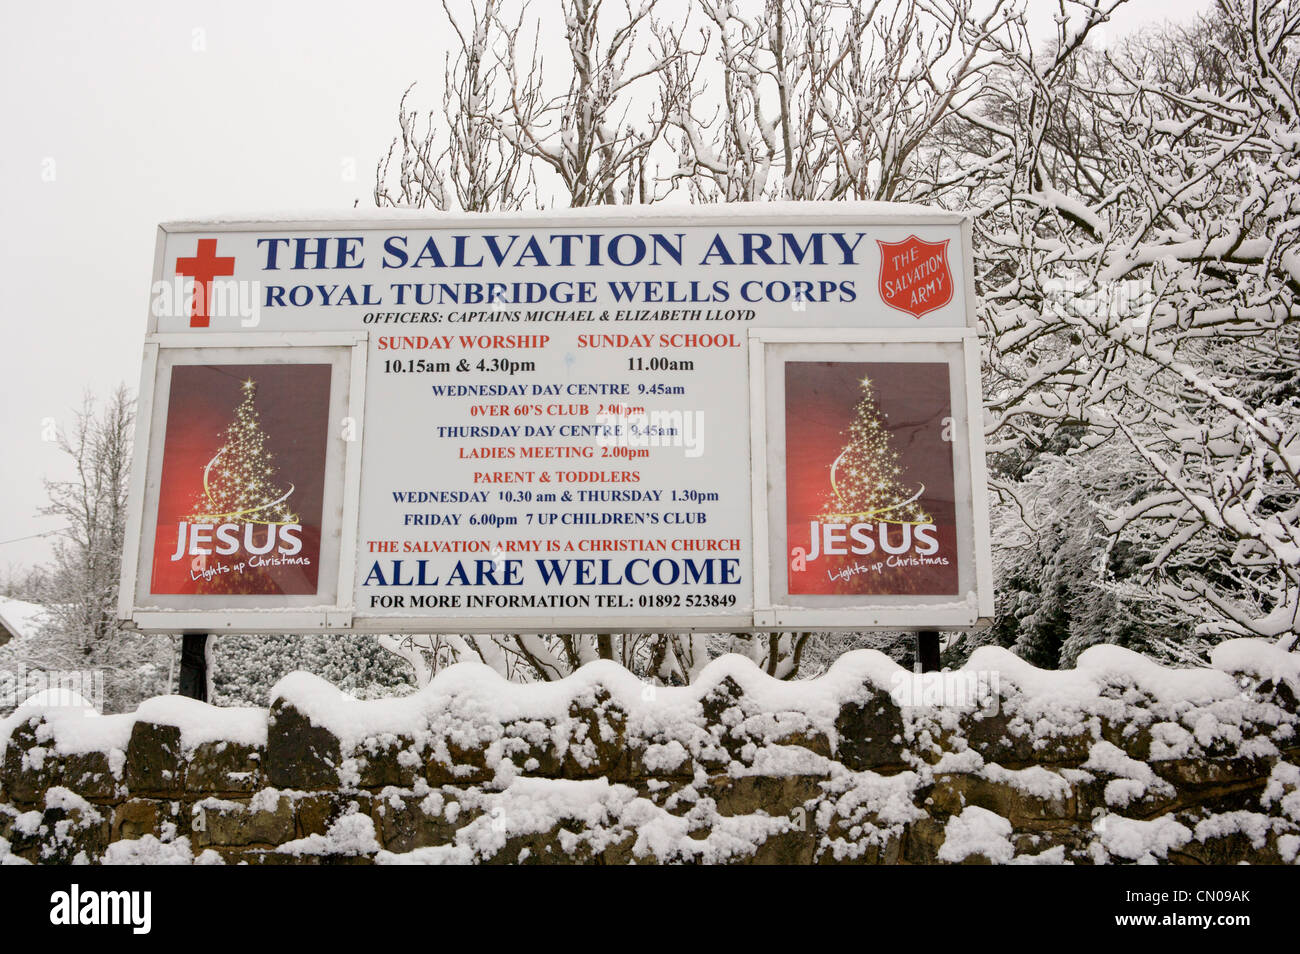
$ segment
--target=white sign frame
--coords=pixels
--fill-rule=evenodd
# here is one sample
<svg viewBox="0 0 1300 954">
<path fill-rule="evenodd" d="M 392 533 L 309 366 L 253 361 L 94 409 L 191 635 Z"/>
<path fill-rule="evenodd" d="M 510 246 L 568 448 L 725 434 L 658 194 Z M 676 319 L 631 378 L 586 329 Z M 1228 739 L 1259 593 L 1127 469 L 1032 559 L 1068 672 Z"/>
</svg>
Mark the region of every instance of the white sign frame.
<svg viewBox="0 0 1300 954">
<path fill-rule="evenodd" d="M 921 628 L 913 620 L 923 612 L 929 629 L 969 629 L 993 616 L 994 596 L 987 494 L 979 491 L 987 485 L 980 376 L 979 339 L 972 329 L 921 329 L 902 335 L 885 331 L 846 332 L 842 329 L 802 330 L 757 329 L 750 332 L 750 372 L 753 551 L 754 555 L 754 629 L 770 631 L 803 628 L 864 631 Z M 835 608 L 777 604 L 774 597 L 773 558 L 785 561 L 786 555 L 772 553 L 770 518 L 772 502 L 785 500 L 785 482 L 772 483 L 768 466 L 769 454 L 766 349 L 773 344 L 890 344 L 960 343 L 963 352 L 966 399 L 965 439 L 970 475 L 975 598 L 958 603 L 932 603 L 905 607 L 871 603 L 869 596 L 851 607 Z M 965 489 L 961 481 L 954 483 L 959 498 Z"/>
<path fill-rule="evenodd" d="M 972 239 L 970 219 L 940 210 L 888 206 L 878 203 L 764 203 L 696 208 L 661 208 L 553 213 L 431 216 L 396 212 L 355 217 L 269 221 L 232 219 L 170 223 L 159 226 L 154 261 L 154 284 L 171 281 L 165 273 L 168 238 L 183 234 L 265 233 L 498 228 L 538 229 L 578 223 L 589 217 L 602 227 L 770 227 L 825 226 L 957 228 L 952 265 L 961 269 L 965 327 L 921 328 L 896 324 L 871 330 L 782 328 L 749 329 L 749 368 L 753 605 L 744 611 L 691 616 L 656 614 L 618 616 L 602 627 L 590 616 L 465 617 L 367 616 L 355 607 L 365 412 L 368 342 L 375 330 L 207 330 L 197 333 L 162 333 L 153 308 L 148 315 L 118 615 L 140 630 L 155 632 L 445 633 L 686 632 L 772 631 L 800 627 L 853 631 L 874 629 L 967 628 L 986 625 L 993 613 L 992 567 L 990 558 L 982 406 L 979 382 L 979 348 L 975 330 L 974 276 L 970 270 Z M 867 606 L 841 610 L 815 610 L 772 606 L 766 475 L 766 416 L 762 350 L 767 343 L 796 341 L 962 342 L 966 360 L 967 439 L 971 448 L 977 599 L 959 608 L 891 611 Z M 189 610 L 140 606 L 138 599 L 143 521 L 153 516 L 145 511 L 147 466 L 159 436 L 151 432 L 161 349 L 339 347 L 351 347 L 347 408 L 357 427 L 356 439 L 345 443 L 342 520 L 336 598 L 332 605 L 278 610 L 247 609 Z"/>
<path fill-rule="evenodd" d="M 128 510 L 119 588 L 119 618 L 132 620 L 137 629 L 154 632 L 340 632 L 350 630 L 353 623 L 361 458 L 363 443 L 367 338 L 365 334 L 308 332 L 249 335 L 217 334 L 203 337 L 201 345 L 192 335 L 155 334 L 146 342 L 140 385 Z M 337 385 L 345 402 L 344 416 L 354 420 L 353 440 L 342 440 L 337 433 L 338 421 L 330 420 L 330 440 L 342 443 L 341 485 L 330 488 L 340 499 L 342 508 L 333 603 L 318 605 L 298 605 L 288 609 L 230 608 L 214 611 L 141 604 L 150 576 L 147 565 L 145 522 L 157 508 L 157 488 L 152 486 L 150 466 L 159 467 L 165 426 L 153 427 L 156 406 L 161 402 L 160 356 L 165 352 L 223 351 L 291 352 L 304 349 L 347 350 L 347 380 Z"/>
</svg>

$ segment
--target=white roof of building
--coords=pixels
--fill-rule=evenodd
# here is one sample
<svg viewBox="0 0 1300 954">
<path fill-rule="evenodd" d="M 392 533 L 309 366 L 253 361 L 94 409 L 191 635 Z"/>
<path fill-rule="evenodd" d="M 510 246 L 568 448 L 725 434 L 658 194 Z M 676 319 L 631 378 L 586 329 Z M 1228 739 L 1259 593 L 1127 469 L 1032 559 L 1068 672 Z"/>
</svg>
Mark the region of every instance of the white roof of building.
<svg viewBox="0 0 1300 954">
<path fill-rule="evenodd" d="M 34 635 L 44 620 L 46 608 L 41 605 L 0 596 L 0 626 L 12 634 L 15 639 Z"/>
</svg>

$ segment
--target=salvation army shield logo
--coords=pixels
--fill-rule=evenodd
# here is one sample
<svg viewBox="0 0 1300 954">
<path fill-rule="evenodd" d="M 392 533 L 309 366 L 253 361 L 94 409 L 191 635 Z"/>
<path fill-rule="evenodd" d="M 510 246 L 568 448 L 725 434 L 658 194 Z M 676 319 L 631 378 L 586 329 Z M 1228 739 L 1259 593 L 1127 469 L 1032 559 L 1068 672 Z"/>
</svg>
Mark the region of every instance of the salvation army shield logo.
<svg viewBox="0 0 1300 954">
<path fill-rule="evenodd" d="M 938 242 L 926 242 L 913 235 L 900 242 L 877 241 L 881 254 L 881 264 L 878 286 L 882 301 L 888 306 L 908 313 L 917 319 L 949 303 L 953 296 L 953 280 L 947 257 L 949 239 Z"/>
</svg>

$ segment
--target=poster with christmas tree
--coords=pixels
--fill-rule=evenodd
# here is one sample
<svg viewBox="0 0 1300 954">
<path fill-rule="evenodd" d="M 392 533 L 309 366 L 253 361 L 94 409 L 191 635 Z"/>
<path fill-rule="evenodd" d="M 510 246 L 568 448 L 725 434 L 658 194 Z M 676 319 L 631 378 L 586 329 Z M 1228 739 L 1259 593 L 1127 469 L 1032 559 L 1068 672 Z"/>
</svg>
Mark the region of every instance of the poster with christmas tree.
<svg viewBox="0 0 1300 954">
<path fill-rule="evenodd" d="M 785 364 L 786 521 L 788 593 L 794 594 L 951 596 L 958 591 L 957 541 L 949 367 L 945 363 L 792 361 Z"/>
<path fill-rule="evenodd" d="M 310 595 L 318 591 L 331 369 L 328 364 L 176 365 L 171 374 L 150 592 L 157 594 Z"/>
</svg>

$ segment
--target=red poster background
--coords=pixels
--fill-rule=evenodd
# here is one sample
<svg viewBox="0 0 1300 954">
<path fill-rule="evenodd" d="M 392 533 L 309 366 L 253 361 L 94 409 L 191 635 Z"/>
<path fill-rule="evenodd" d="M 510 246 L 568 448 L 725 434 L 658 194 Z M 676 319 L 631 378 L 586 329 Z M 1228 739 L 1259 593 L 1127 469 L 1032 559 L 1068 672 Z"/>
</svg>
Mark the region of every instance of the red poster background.
<svg viewBox="0 0 1300 954">
<path fill-rule="evenodd" d="M 956 595 L 958 583 L 952 442 L 944 439 L 944 426 L 951 427 L 950 372 L 947 363 L 859 362 L 789 362 L 785 364 L 787 568 L 790 594 L 883 595 Z M 947 565 L 932 563 L 920 566 L 876 566 L 890 557 L 878 547 L 870 554 L 827 555 L 822 553 L 801 571 L 792 564 L 792 548 L 811 553 L 811 523 L 818 521 L 832 497 L 830 467 L 848 442 L 847 432 L 865 392 L 860 383 L 870 377 L 877 410 L 902 467 L 899 482 L 910 488 L 925 487 L 920 503 L 935 525 L 939 549 L 930 559 L 946 559 Z M 901 528 L 894 525 L 889 538 L 896 544 L 901 540 Z"/>
<path fill-rule="evenodd" d="M 179 365 L 172 368 L 150 589 L 153 594 L 313 595 L 318 592 L 320 540 L 327 443 L 331 368 L 328 364 L 261 364 L 253 365 Z M 244 397 L 243 384 L 250 379 L 257 383 L 255 404 L 273 459 L 278 484 L 295 488 L 288 502 L 300 520 L 302 548 L 297 556 L 307 558 L 307 564 L 237 568 L 248 560 L 242 549 L 234 554 L 170 559 L 177 552 L 178 523 L 188 520 L 202 494 L 204 466 L 225 443 L 226 431 Z M 195 579 L 193 560 L 202 559 L 217 572 Z M 259 547 L 264 536 L 256 536 Z"/>
</svg>

